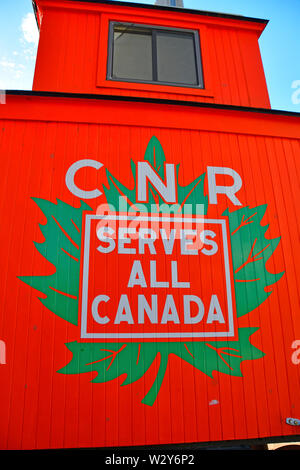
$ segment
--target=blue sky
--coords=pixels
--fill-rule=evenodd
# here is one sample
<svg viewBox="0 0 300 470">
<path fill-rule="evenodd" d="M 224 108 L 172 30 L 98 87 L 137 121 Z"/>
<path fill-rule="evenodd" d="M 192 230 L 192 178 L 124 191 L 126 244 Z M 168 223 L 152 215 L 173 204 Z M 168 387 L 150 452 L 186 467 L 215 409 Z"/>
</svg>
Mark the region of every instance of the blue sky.
<svg viewBox="0 0 300 470">
<path fill-rule="evenodd" d="M 206 10 L 268 19 L 269 23 L 260 39 L 260 46 L 271 102 L 272 108 L 291 111 L 300 112 L 300 44 L 299 40 L 300 20 L 300 0 L 183 0 L 186 8 Z M 0 89 L 31 89 L 38 41 L 38 34 L 31 4 L 31 0 L 1 0 L 0 5 Z M 154 4 L 154 0 L 141 0 L 132 3 Z"/>
</svg>

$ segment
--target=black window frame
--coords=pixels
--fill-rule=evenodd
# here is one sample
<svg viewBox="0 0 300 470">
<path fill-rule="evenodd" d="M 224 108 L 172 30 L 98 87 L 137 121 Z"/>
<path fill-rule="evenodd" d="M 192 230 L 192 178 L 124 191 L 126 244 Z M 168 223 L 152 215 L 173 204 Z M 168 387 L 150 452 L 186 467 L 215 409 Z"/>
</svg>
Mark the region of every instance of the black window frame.
<svg viewBox="0 0 300 470">
<path fill-rule="evenodd" d="M 204 88 L 204 82 L 201 51 L 200 44 L 199 32 L 195 30 L 176 28 L 160 26 L 136 23 L 132 23 L 119 21 L 109 21 L 108 53 L 107 68 L 107 80 L 121 82 L 146 84 L 167 86 L 185 88 L 191 88 L 203 90 Z M 114 37 L 114 29 L 115 25 L 150 29 L 152 33 L 152 64 L 153 80 L 133 79 L 114 77 L 113 74 L 113 59 Z M 197 84 L 192 84 L 161 81 L 157 80 L 157 57 L 156 36 L 158 31 L 162 31 L 169 32 L 180 35 L 189 34 L 193 37 L 195 60 L 195 64 L 197 80 Z"/>
</svg>

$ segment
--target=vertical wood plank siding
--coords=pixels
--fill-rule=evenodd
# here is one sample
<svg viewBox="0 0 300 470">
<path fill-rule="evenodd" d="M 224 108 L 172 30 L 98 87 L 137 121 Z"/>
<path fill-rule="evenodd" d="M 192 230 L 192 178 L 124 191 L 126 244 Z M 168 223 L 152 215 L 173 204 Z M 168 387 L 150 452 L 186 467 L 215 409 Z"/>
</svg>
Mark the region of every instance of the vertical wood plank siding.
<svg viewBox="0 0 300 470">
<path fill-rule="evenodd" d="M 0 448 L 14 449 L 122 446 L 200 442 L 241 439 L 269 438 L 273 436 L 296 436 L 297 428 L 285 424 L 286 416 L 300 417 L 299 386 L 300 366 L 291 362 L 293 340 L 300 339 L 299 290 L 299 135 L 296 124 L 300 118 L 267 114 L 263 115 L 266 127 L 261 126 L 261 115 L 249 112 L 184 108 L 185 120 L 178 111 L 176 125 L 167 116 L 175 113 L 172 107 L 164 111 L 161 104 L 129 103 L 110 103 L 111 115 L 102 101 L 68 100 L 49 98 L 8 96 L 6 105 L 0 107 L 0 145 L 1 167 L 0 204 L 1 221 L 0 320 L 0 338 L 7 344 L 7 364 L 0 366 Z M 78 199 L 70 193 L 65 185 L 65 175 L 72 162 L 89 157 L 105 165 L 100 171 L 83 170 L 82 182 L 90 189 L 107 184 L 105 168 L 130 188 L 133 184 L 130 163 L 131 158 L 136 162 L 142 160 L 148 140 L 154 135 L 161 141 L 168 163 L 181 164 L 180 183 L 187 184 L 207 170 L 207 166 L 231 167 L 241 175 L 244 184 L 237 195 L 242 202 L 252 208 L 267 203 L 267 212 L 262 222 L 269 225 L 267 238 L 282 238 L 268 265 L 269 272 L 285 272 L 284 276 L 272 287 L 273 293 L 266 301 L 248 315 L 239 319 L 239 327 L 258 327 L 250 342 L 266 354 L 262 359 L 242 362 L 242 377 L 235 377 L 215 371 L 211 378 L 175 356 L 171 356 L 158 398 L 153 406 L 142 405 L 141 399 L 153 383 L 155 371 L 159 364 L 158 357 L 143 378 L 131 385 L 120 386 L 125 376 L 103 384 L 91 383 L 96 373 L 68 375 L 56 373 L 72 359 L 65 344 L 79 339 L 79 327 L 70 324 L 51 313 L 38 299 L 41 294 L 20 281 L 16 276 L 53 273 L 56 268 L 35 250 L 34 242 L 43 242 L 40 228 L 47 220 L 31 198 L 38 197 L 54 202 L 58 199 L 79 208 Z M 226 101 L 243 102 L 248 96 L 245 76 L 235 91 L 226 87 L 218 96 Z M 83 87 L 70 49 L 70 57 L 57 55 L 57 65 L 68 60 L 67 69 L 73 69 L 72 91 Z M 68 41 L 71 29 L 79 28 L 78 17 L 68 14 L 68 27 L 61 22 L 59 41 Z M 83 57 L 78 43 L 76 47 L 79 67 L 89 67 L 89 53 L 94 46 L 86 34 L 83 48 L 88 54 Z M 230 49 L 239 47 L 237 33 L 227 30 L 222 42 L 227 56 Z M 220 197 L 220 204 L 209 208 L 211 216 L 219 217 L 228 206 L 228 199 Z M 94 15 L 87 15 L 86 29 L 98 29 L 98 18 Z M 63 77 L 60 66 L 59 76 L 53 71 L 50 82 L 61 88 Z M 94 211 L 106 199 L 102 195 L 99 199 L 88 201 Z M 50 14 L 44 28 L 52 28 Z M 221 40 L 216 30 L 214 34 L 215 44 Z M 56 119 L 51 118 L 51 106 L 55 108 Z M 91 91 L 92 83 L 89 75 L 87 88 Z M 235 80 L 237 72 L 233 69 L 229 72 Z M 113 113 L 118 115 L 118 123 L 112 120 Z M 116 285 L 122 273 L 116 272 Z M 39 60 L 46 60 L 41 52 Z M 218 128 L 222 120 L 223 132 Z"/>
<path fill-rule="evenodd" d="M 112 7 L 93 3 L 76 8 L 65 2 L 60 2 L 50 5 L 46 2 L 39 0 L 43 12 L 33 89 L 39 91 L 55 91 L 144 97 L 249 106 L 270 108 L 270 103 L 259 48 L 258 39 L 265 25 L 238 20 L 228 20 L 188 14 L 164 12 L 159 10 L 141 11 L 137 8 L 116 5 Z M 113 83 L 106 80 L 106 74 L 108 42 L 108 24 L 109 20 L 124 21 L 195 30 L 199 31 L 205 89 L 204 95 L 200 90 L 187 89 L 176 87 L 176 94 L 173 86 L 146 85 L 127 83 Z"/>
</svg>

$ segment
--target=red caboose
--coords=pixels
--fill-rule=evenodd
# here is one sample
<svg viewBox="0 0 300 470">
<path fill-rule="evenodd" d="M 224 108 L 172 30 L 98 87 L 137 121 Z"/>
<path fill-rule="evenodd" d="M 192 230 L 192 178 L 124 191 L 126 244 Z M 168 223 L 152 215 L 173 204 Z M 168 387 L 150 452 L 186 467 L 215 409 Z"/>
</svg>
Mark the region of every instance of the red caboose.
<svg viewBox="0 0 300 470">
<path fill-rule="evenodd" d="M 40 32 L 33 91 L 10 91 L 0 108 L 1 202 L 1 339 L 0 446 L 4 449 L 36 449 L 124 447 L 179 444 L 218 445 L 241 442 L 247 445 L 299 438 L 300 403 L 299 398 L 300 349 L 298 213 L 299 187 L 299 114 L 271 110 L 258 41 L 267 20 L 177 8 L 95 0 L 37 0 L 33 2 Z"/>
</svg>

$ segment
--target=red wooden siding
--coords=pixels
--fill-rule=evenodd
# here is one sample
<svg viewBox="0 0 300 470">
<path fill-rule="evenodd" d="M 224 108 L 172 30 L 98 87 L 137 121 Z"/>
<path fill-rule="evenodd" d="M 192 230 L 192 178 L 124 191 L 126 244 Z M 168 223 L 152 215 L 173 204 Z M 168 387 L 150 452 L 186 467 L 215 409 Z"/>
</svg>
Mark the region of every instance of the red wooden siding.
<svg viewBox="0 0 300 470">
<path fill-rule="evenodd" d="M 119 102 L 28 96 L 8 96 L 6 106 L 0 106 L 0 145 L 1 165 L 0 205 L 1 220 L 0 321 L 0 337 L 7 345 L 7 363 L 0 366 L 0 447 L 12 449 L 91 447 L 200 442 L 240 439 L 270 438 L 276 436 L 297 436 L 297 428 L 285 424 L 286 417 L 300 417 L 299 389 L 300 365 L 292 362 L 292 343 L 300 338 L 299 293 L 299 165 L 300 141 L 298 117 L 276 114 L 143 103 Z M 171 354 L 159 396 L 152 407 L 141 403 L 144 394 L 151 387 L 158 364 L 158 359 L 140 380 L 130 385 L 121 386 L 124 376 L 103 384 L 91 383 L 95 373 L 68 375 L 56 373 L 72 359 L 64 343 L 79 340 L 79 328 L 59 318 L 42 305 L 38 299 L 39 293 L 20 281 L 16 276 L 52 273 L 54 268 L 35 248 L 33 241 L 42 242 L 43 238 L 39 225 L 47 223 L 45 218 L 31 197 L 43 198 L 55 203 L 57 198 L 78 208 L 78 199 L 70 193 L 65 184 L 65 172 L 74 161 L 89 157 L 105 165 L 100 171 L 85 170 L 81 180 L 89 189 L 107 184 L 105 168 L 126 185 L 133 187 L 130 158 L 136 162 L 143 159 L 147 143 L 154 134 L 161 142 L 168 163 L 180 164 L 180 183 L 187 184 L 207 170 L 207 166 L 231 167 L 241 175 L 244 184 L 237 194 L 243 205 L 253 208 L 267 203 L 267 211 L 263 221 L 269 225 L 267 238 L 282 238 L 268 265 L 269 272 L 286 272 L 272 288 L 273 292 L 267 300 L 249 314 L 239 319 L 239 327 L 258 327 L 250 342 L 265 353 L 261 359 L 242 361 L 242 377 L 236 377 L 214 371 L 212 378 Z M 208 208 L 212 217 L 219 217 L 227 207 L 234 209 L 225 197 L 219 196 L 220 204 Z M 94 211 L 105 200 L 104 196 L 88 202 Z M 96 16 L 90 15 L 90 19 L 96 28 Z"/>
<path fill-rule="evenodd" d="M 116 4 L 71 2 L 60 0 L 37 0 L 37 5 L 42 13 L 39 43 L 33 89 L 40 91 L 54 91 L 99 94 L 107 94 L 181 100 L 270 108 L 270 103 L 259 48 L 258 39 L 265 26 L 265 23 L 195 14 L 157 9 L 148 9 Z M 108 38 L 108 25 L 110 20 L 139 23 L 169 27 L 190 29 L 199 31 L 205 88 L 201 90 L 179 87 L 106 81 Z"/>
</svg>

